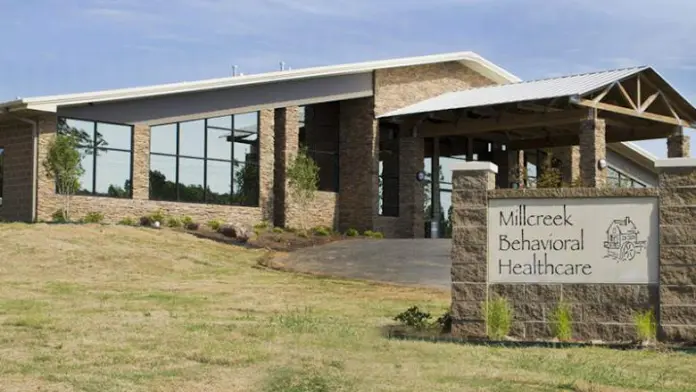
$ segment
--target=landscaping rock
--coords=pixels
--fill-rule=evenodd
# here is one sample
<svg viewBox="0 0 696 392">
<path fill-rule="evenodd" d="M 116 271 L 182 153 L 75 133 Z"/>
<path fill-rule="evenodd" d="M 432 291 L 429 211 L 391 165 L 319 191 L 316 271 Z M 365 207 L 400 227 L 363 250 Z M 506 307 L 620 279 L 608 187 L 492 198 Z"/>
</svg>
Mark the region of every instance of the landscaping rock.
<svg viewBox="0 0 696 392">
<path fill-rule="evenodd" d="M 223 226 L 219 229 L 219 233 L 227 237 L 234 238 L 242 242 L 247 242 L 249 239 L 251 230 L 243 225 L 235 224 L 228 224 Z"/>
</svg>

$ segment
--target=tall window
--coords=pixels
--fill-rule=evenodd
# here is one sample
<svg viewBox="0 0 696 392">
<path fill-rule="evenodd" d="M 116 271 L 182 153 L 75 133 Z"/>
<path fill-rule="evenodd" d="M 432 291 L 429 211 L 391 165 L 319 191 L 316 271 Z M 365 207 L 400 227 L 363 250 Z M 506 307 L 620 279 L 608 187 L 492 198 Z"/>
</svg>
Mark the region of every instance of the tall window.
<svg viewBox="0 0 696 392">
<path fill-rule="evenodd" d="M 0 146 L 0 207 L 2 204 L 3 194 L 4 174 L 4 148 Z"/>
<path fill-rule="evenodd" d="M 150 178 L 150 199 L 158 200 L 233 205 L 257 206 L 259 190 L 258 121 L 258 112 L 249 113 L 151 127 Z"/>
<path fill-rule="evenodd" d="M 398 128 L 394 127 L 383 126 L 380 130 L 379 157 L 379 202 L 378 209 L 379 215 L 397 217 L 399 215 L 399 149 Z"/>
<path fill-rule="evenodd" d="M 318 191 L 339 192 L 339 106 L 337 102 L 328 103 L 308 106 L 299 108 L 299 146 L 306 148 L 308 154 L 317 164 L 319 170 Z"/>
<path fill-rule="evenodd" d="M 79 180 L 79 186 L 77 194 L 126 198 L 132 197 L 132 142 L 133 126 L 60 118 L 58 122 L 57 133 L 62 134 L 70 134 L 77 138 L 80 152 L 82 157 L 81 164 L 84 171 Z"/>
</svg>

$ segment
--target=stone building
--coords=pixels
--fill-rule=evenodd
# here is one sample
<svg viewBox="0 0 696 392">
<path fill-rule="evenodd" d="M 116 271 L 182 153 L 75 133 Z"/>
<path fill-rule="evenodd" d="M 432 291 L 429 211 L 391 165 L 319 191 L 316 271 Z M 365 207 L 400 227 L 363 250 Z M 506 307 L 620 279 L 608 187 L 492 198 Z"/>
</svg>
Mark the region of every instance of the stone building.
<svg viewBox="0 0 696 392">
<path fill-rule="evenodd" d="M 693 120 L 693 109 L 649 67 L 594 73 L 588 91 L 550 91 L 525 98 L 497 89 L 506 86 L 532 86 L 474 53 L 458 53 L 303 69 L 172 84 L 65 95 L 26 98 L 0 103 L 1 219 L 21 221 L 50 220 L 53 213 L 62 207 L 62 200 L 43 165 L 49 143 L 59 131 L 79 134 L 84 172 L 72 208 L 77 219 L 94 210 L 103 213 L 108 221 L 141 216 L 161 208 L 171 214 L 187 215 L 198 221 L 214 219 L 252 224 L 265 220 L 279 226 L 297 226 L 302 218 L 311 226 L 324 225 L 338 229 L 379 230 L 389 237 L 424 237 L 425 222 L 440 215 L 440 201 L 451 189 L 451 169 L 442 162 L 481 160 L 496 162 L 506 175 L 498 177 L 498 187 L 532 186 L 544 155 L 552 153 L 567 183 L 581 178 L 589 186 L 651 187 L 658 183 L 653 156 L 626 141 L 669 137 L 669 156 L 684 156 L 688 150 L 688 139 L 681 130 Z M 305 146 L 320 168 L 319 192 L 309 212 L 300 210 L 288 191 L 286 169 L 300 146 Z M 647 130 L 646 120 L 658 118 L 663 121 Z M 422 173 L 429 172 L 439 181 L 423 181 Z M 580 81 L 586 74 L 553 80 Z M 596 168 L 597 159 L 605 159 L 609 168 Z M 435 201 L 426 218 L 426 197 Z M 640 98 L 640 80 L 645 80 L 644 95 Z M 625 99 L 624 95 L 638 94 L 638 100 Z M 610 113 L 606 121 L 596 113 Z M 475 96 L 456 97 L 467 92 Z"/>
</svg>

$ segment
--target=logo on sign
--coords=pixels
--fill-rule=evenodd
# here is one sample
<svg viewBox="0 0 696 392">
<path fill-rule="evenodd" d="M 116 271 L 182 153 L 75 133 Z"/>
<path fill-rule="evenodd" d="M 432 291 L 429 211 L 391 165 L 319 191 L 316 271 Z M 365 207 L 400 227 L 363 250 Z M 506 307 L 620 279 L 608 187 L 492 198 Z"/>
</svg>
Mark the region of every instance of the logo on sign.
<svg viewBox="0 0 696 392">
<path fill-rule="evenodd" d="M 607 239 L 604 243 L 604 247 L 607 251 L 605 258 L 611 258 L 619 262 L 625 262 L 633 260 L 637 254 L 640 254 L 647 246 L 647 241 L 638 241 L 640 233 L 635 224 L 629 216 L 623 219 L 612 220 L 606 232 L 607 234 Z"/>
</svg>

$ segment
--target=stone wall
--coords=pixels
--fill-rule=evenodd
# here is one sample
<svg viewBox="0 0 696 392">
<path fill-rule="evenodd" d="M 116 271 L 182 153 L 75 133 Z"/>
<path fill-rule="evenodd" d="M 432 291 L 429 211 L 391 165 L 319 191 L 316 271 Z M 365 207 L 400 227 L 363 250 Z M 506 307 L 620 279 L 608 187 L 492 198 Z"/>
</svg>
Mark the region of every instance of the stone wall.
<svg viewBox="0 0 696 392">
<path fill-rule="evenodd" d="M 252 225 L 272 216 L 273 158 L 273 130 L 272 118 L 269 113 L 262 112 L 260 116 L 260 196 L 259 207 L 229 206 L 191 203 L 156 201 L 149 200 L 149 166 L 150 130 L 148 126 L 134 125 L 133 146 L 133 198 L 129 199 L 89 196 L 72 196 L 71 201 L 72 219 L 80 219 L 90 212 L 99 212 L 105 214 L 105 222 L 114 223 L 126 217 L 137 218 L 160 209 L 171 215 L 188 216 L 201 223 L 214 219 L 220 219 L 224 221 Z M 52 220 L 52 213 L 64 207 L 64 198 L 56 193 L 54 183 L 48 176 L 44 167 L 40 163 L 38 174 L 37 220 Z M 39 125 L 39 163 L 45 159 L 50 142 L 56 137 L 56 116 L 47 115 L 40 118 Z"/>
<path fill-rule="evenodd" d="M 489 200 L 504 198 L 586 198 L 609 197 L 657 197 L 661 191 L 657 189 L 562 188 L 556 189 L 493 189 L 496 177 L 491 170 L 481 167 L 477 170 L 455 171 L 453 176 L 454 186 L 452 198 L 454 206 L 452 262 L 452 296 L 453 332 L 460 336 L 484 336 L 486 332 L 481 307 L 482 302 L 489 298 L 501 296 L 509 300 L 514 308 L 514 322 L 511 334 L 525 339 L 552 338 L 549 316 L 560 300 L 570 304 L 573 315 L 573 334 L 576 339 L 630 340 L 635 338 L 633 316 L 638 311 L 650 309 L 659 314 L 660 293 L 658 284 L 488 284 L 487 213 Z M 664 273 L 675 268 L 662 265 L 661 270 L 662 285 L 666 278 L 669 283 L 679 285 L 679 293 L 686 293 L 680 297 L 670 291 L 675 301 L 694 298 L 694 286 L 689 286 L 685 289 L 683 284 L 689 284 L 687 271 Z M 682 305 L 680 310 L 667 308 L 676 318 L 671 321 L 696 321 L 686 318 L 691 308 Z M 683 241 L 684 237 L 668 237 L 663 231 L 661 243 Z M 672 329 L 671 334 L 685 334 L 683 325 L 677 331 Z M 486 162 L 468 164 L 473 168 Z M 661 314 L 664 322 L 665 308 Z M 673 232 L 685 233 L 686 229 Z"/>
<path fill-rule="evenodd" d="M 696 161 L 688 159 L 672 159 L 667 161 L 684 161 L 684 166 L 658 166 L 660 186 L 660 242 L 661 246 L 660 269 L 660 295 L 662 303 L 659 317 L 662 327 L 662 334 L 665 339 L 674 340 L 696 340 L 696 174 Z"/>
<path fill-rule="evenodd" d="M 31 124 L 16 122 L 0 123 L 0 148 L 4 149 L 4 161 L 2 191 L 2 202 L 0 206 L 0 219 L 11 221 L 32 221 L 32 196 L 33 188 L 32 184 L 33 174 L 33 129 Z"/>
<path fill-rule="evenodd" d="M 449 62 L 436 64 L 383 69 L 375 71 L 375 114 L 380 115 L 416 103 L 425 99 L 435 97 L 447 92 L 457 91 L 494 84 L 494 82 L 488 79 L 459 62 Z"/>
<path fill-rule="evenodd" d="M 340 123 L 339 180 L 340 186 L 339 209 L 339 230 L 344 231 L 351 227 L 361 231 L 373 229 L 373 218 L 377 215 L 378 199 L 378 123 L 374 116 L 374 101 L 372 97 L 368 98 L 340 101 Z"/>
<path fill-rule="evenodd" d="M 333 229 L 338 227 L 338 194 L 333 192 L 317 191 L 314 199 L 306 209 L 293 200 L 292 196 L 288 194 L 288 206 L 286 210 L 286 227 L 293 228 L 302 228 L 303 224 L 308 228 L 323 226 Z"/>
</svg>

